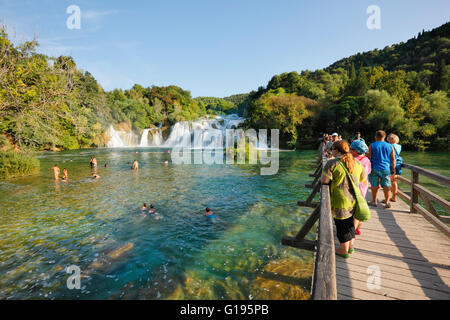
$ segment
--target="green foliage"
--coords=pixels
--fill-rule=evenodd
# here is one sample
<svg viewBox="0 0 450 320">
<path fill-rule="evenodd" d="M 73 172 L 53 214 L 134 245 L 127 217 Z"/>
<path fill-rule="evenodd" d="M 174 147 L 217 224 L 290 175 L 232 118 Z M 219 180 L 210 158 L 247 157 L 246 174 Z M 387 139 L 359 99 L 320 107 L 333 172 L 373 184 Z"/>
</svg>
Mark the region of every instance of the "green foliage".
<svg viewBox="0 0 450 320">
<path fill-rule="evenodd" d="M 291 148 L 295 148 L 297 141 L 297 128 L 302 122 L 310 114 L 305 104 L 305 99 L 292 93 L 287 93 L 284 89 L 280 88 L 275 90 L 270 90 L 254 101 L 249 112 L 250 117 L 246 122 L 246 126 L 250 128 L 262 128 L 279 129 L 282 141 L 286 141 L 286 145 Z"/>
<path fill-rule="evenodd" d="M 203 109 L 205 109 L 208 114 L 212 114 L 221 115 L 228 114 L 237 113 L 238 109 L 237 105 L 231 101 L 223 98 L 209 97 L 198 97 L 194 99 Z"/>
<path fill-rule="evenodd" d="M 37 173 L 39 169 L 39 161 L 33 154 L 29 154 L 21 153 L 13 151 L 0 151 L 0 179 L 15 177 L 20 176 Z"/>
</svg>

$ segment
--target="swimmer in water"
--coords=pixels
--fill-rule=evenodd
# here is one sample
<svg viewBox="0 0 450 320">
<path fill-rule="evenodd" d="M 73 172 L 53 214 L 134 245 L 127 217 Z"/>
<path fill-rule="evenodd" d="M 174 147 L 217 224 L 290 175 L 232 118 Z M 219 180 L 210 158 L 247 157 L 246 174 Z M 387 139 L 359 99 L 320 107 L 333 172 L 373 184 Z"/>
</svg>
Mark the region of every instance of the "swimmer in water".
<svg viewBox="0 0 450 320">
<path fill-rule="evenodd" d="M 91 167 L 92 167 L 96 168 L 97 166 L 97 161 L 95 157 L 94 157 L 92 158 L 91 159 L 90 163 Z"/>
<path fill-rule="evenodd" d="M 154 208 L 153 204 L 151 204 L 149 210 L 149 214 L 156 214 L 156 210 Z"/>
<path fill-rule="evenodd" d="M 52 167 L 54 174 L 54 178 L 55 180 L 59 180 L 59 175 L 60 171 L 59 167 L 55 164 L 53 168 Z"/>
<path fill-rule="evenodd" d="M 139 166 L 139 164 L 137 160 L 134 160 L 133 164 L 131 168 L 131 169 L 136 170 L 138 170 Z"/>
<path fill-rule="evenodd" d="M 205 211 L 204 215 L 208 216 L 213 215 L 214 215 L 214 214 L 208 206 L 205 210 Z"/>
<path fill-rule="evenodd" d="M 142 205 L 141 210 L 147 210 L 147 204 L 145 203 L 143 203 L 143 207 Z"/>
<path fill-rule="evenodd" d="M 68 179 L 68 171 L 65 167 L 63 170 L 63 175 L 62 179 L 63 181 L 67 181 Z"/>
<path fill-rule="evenodd" d="M 100 177 L 98 174 L 94 173 L 92 175 L 93 180 L 94 179 L 99 179 Z"/>
</svg>

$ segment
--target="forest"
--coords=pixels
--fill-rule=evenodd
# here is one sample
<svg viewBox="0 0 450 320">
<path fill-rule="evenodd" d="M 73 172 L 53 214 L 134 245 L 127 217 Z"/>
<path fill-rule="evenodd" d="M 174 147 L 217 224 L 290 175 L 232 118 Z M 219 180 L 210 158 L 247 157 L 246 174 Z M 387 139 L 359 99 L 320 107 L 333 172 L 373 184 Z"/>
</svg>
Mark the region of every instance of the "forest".
<svg viewBox="0 0 450 320">
<path fill-rule="evenodd" d="M 73 58 L 65 56 L 51 57 L 36 52 L 37 41 L 30 41 L 14 46 L 4 28 L 0 32 L 0 149 L 6 151 L 15 147 L 25 151 L 77 149 L 104 146 L 107 139 L 105 132 L 110 124 L 125 124 L 137 131 L 157 125 L 169 126 L 178 121 L 197 119 L 207 114 L 221 114 L 238 113 L 246 118 L 245 127 L 280 129 L 281 147 L 294 148 L 301 146 L 302 141 L 316 139 L 323 132 L 337 131 L 348 139 L 357 131 L 370 138 L 377 129 L 398 133 L 404 147 L 411 150 L 448 149 L 449 116 L 450 112 L 449 83 L 450 22 L 431 31 L 424 31 L 406 42 L 359 54 L 341 60 L 324 69 L 313 71 L 288 72 L 273 76 L 267 85 L 249 93 L 238 94 L 223 98 L 211 97 L 192 97 L 190 92 L 176 86 L 156 87 L 144 87 L 138 84 L 127 90 L 117 89 L 106 92 L 88 71 L 78 69 Z"/>
</svg>

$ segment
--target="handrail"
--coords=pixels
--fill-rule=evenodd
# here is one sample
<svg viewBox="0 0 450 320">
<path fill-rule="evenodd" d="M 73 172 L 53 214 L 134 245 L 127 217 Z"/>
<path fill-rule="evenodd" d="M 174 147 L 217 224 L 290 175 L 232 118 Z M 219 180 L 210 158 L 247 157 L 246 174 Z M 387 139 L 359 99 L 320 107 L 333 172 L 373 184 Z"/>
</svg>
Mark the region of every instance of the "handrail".
<svg viewBox="0 0 450 320">
<path fill-rule="evenodd" d="M 442 175 L 417 166 L 405 163 L 403 163 L 401 167 L 411 170 L 411 180 L 397 175 L 396 179 L 410 186 L 410 194 L 409 196 L 403 191 L 398 188 L 398 195 L 406 201 L 410 206 L 410 213 L 415 213 L 417 212 L 421 214 L 431 223 L 448 236 L 450 236 L 450 229 L 443 220 L 434 207 L 431 201 L 433 201 L 441 206 L 448 212 L 450 212 L 450 203 L 446 200 L 425 188 L 425 187 L 419 184 L 419 173 L 431 179 L 440 183 L 443 187 L 450 186 L 450 178 Z M 419 203 L 419 197 L 423 202 L 426 208 L 423 208 Z"/>
<path fill-rule="evenodd" d="M 320 208 L 319 223 L 317 239 L 317 249 L 315 257 L 312 291 L 312 300 L 337 300 L 336 270 L 335 249 L 333 226 L 333 222 L 331 213 L 330 190 L 328 185 L 322 185 L 320 200 Z"/>
</svg>

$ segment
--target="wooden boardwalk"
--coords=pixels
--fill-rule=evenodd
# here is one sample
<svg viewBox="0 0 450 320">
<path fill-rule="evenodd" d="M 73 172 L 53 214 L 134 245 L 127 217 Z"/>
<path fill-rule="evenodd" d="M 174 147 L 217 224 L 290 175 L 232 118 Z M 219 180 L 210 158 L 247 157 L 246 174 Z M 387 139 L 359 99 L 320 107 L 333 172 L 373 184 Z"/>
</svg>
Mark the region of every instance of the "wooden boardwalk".
<svg viewBox="0 0 450 320">
<path fill-rule="evenodd" d="M 379 203 L 377 207 L 370 207 L 372 216 L 370 221 L 363 223 L 361 230 L 362 234 L 356 236 L 355 245 L 355 251 L 347 260 L 336 255 L 336 271 L 337 299 L 352 299 L 375 300 L 386 299 L 391 300 L 402 299 L 400 300 L 450 299 L 450 241 L 448 237 L 425 219 L 421 214 L 409 213 L 409 206 L 399 198 L 396 203 L 392 203 L 391 209 L 386 209 Z M 378 196 L 379 202 L 384 198 L 383 192 L 379 189 Z M 374 280 L 378 270 L 379 284 Z M 340 241 L 335 238 L 336 249 Z M 371 199 L 370 189 L 366 198 Z M 336 231 L 334 226 L 334 235 Z"/>
</svg>

